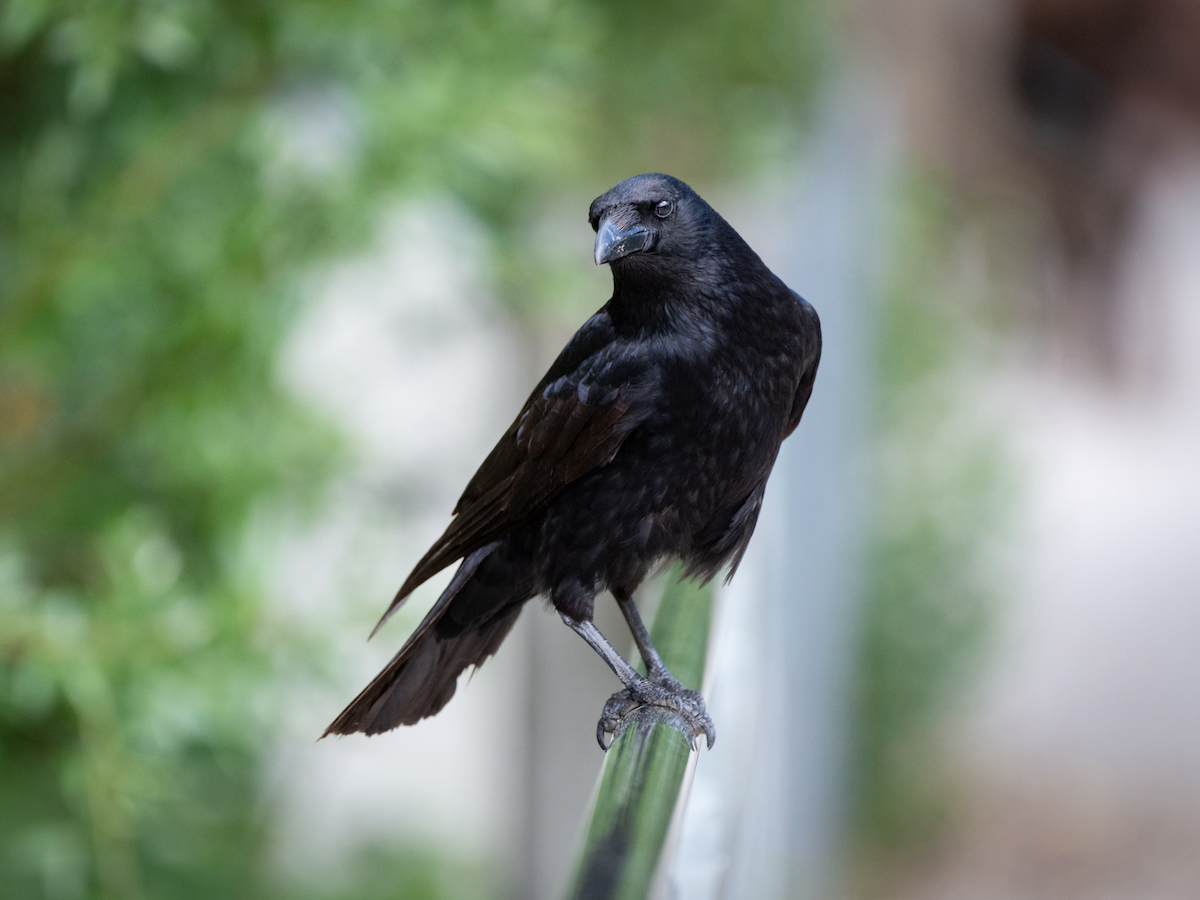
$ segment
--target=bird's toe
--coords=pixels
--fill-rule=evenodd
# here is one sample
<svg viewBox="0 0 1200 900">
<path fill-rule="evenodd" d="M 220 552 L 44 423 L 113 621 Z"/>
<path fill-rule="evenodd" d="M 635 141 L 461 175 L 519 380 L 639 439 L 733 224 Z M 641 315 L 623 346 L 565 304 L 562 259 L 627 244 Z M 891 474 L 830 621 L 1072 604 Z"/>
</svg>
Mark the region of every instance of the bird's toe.
<svg viewBox="0 0 1200 900">
<path fill-rule="evenodd" d="M 606 752 L 619 732 L 622 722 L 632 711 L 649 706 L 657 707 L 673 713 L 672 722 L 685 736 L 692 748 L 696 748 L 696 738 L 703 735 L 709 748 L 715 743 L 715 728 L 700 692 L 686 688 L 668 675 L 666 679 L 644 679 L 616 693 L 607 701 L 597 726 L 597 741 Z"/>
<path fill-rule="evenodd" d="M 619 729 L 622 720 L 631 712 L 643 704 L 641 700 L 630 689 L 627 688 L 612 695 L 606 703 L 597 725 L 597 740 L 603 750 L 607 751 Z"/>
</svg>

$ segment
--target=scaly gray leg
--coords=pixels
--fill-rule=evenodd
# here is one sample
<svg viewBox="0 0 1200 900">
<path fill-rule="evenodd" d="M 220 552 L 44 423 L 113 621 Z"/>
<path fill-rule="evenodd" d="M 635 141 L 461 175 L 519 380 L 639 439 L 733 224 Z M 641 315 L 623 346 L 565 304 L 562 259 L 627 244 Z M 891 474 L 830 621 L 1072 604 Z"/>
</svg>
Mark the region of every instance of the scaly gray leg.
<svg viewBox="0 0 1200 900">
<path fill-rule="evenodd" d="M 632 597 L 623 591 L 613 591 L 613 595 L 631 631 L 642 660 L 646 664 L 648 676 L 653 680 L 659 680 L 654 676 L 664 674 L 670 677 L 666 667 L 653 644 Z"/>
</svg>

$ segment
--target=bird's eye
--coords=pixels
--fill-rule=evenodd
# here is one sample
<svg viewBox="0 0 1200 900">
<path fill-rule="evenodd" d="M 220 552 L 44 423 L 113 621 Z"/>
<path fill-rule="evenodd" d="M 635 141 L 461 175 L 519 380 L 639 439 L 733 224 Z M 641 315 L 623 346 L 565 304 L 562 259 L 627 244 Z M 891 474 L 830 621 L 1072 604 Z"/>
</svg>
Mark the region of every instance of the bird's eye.
<svg viewBox="0 0 1200 900">
<path fill-rule="evenodd" d="M 673 203 L 669 200 L 662 200 L 655 206 L 655 215 L 660 218 L 666 218 L 673 212 Z"/>
</svg>

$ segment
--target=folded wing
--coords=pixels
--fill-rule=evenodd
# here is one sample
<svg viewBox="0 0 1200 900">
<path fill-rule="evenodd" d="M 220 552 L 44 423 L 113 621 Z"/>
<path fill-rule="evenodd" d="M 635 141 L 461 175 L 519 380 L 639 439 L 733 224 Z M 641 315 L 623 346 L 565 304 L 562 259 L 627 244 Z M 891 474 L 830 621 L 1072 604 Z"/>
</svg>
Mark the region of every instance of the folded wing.
<svg viewBox="0 0 1200 900">
<path fill-rule="evenodd" d="M 376 631 L 417 586 L 453 562 L 506 535 L 525 518 L 543 507 L 569 483 L 612 460 L 625 438 L 650 413 L 652 371 L 641 346 L 617 340 L 606 315 L 602 311 L 581 328 L 531 394 L 522 410 L 470 481 L 454 510 L 455 518 L 410 574 L 376 627 Z"/>
</svg>

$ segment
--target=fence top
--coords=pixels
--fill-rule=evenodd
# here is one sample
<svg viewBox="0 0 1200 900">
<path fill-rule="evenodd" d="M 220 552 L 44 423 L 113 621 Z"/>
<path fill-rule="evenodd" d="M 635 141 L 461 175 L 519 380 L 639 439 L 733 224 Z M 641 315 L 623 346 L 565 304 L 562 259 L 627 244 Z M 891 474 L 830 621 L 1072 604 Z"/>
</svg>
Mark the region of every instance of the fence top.
<svg viewBox="0 0 1200 900">
<path fill-rule="evenodd" d="M 640 900 L 654 893 L 670 860 L 672 843 L 686 802 L 697 756 L 680 726 L 682 720 L 669 710 L 645 706 L 625 716 L 605 758 L 568 897 L 580 900 Z M 667 576 L 670 580 L 658 607 L 651 630 L 652 639 L 672 674 L 687 686 L 699 690 L 703 679 L 712 615 L 713 592 L 707 587 L 678 581 L 678 566 Z"/>
</svg>

